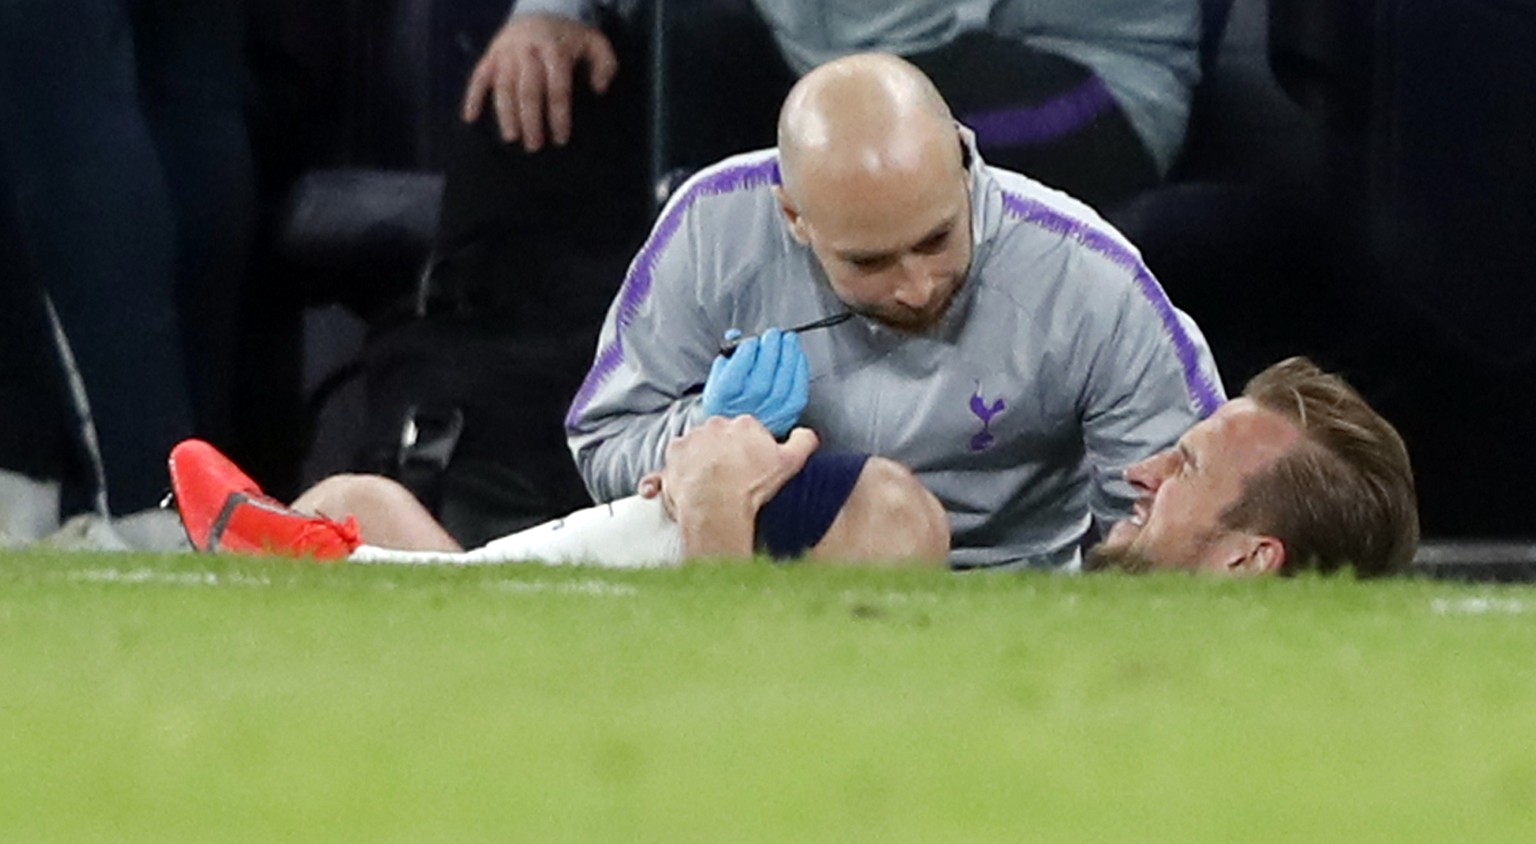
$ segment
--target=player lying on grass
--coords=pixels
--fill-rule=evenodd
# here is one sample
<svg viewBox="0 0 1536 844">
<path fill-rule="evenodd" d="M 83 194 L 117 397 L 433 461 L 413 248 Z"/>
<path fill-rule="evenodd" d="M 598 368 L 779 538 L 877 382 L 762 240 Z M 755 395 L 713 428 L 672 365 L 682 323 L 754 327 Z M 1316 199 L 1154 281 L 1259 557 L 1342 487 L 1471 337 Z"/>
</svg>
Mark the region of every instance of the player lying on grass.
<svg viewBox="0 0 1536 844">
<path fill-rule="evenodd" d="M 778 556 L 857 564 L 936 565 L 943 561 L 949 535 L 941 506 L 907 471 L 889 460 L 819 454 L 814 433 L 797 428 L 782 445 L 752 417 L 715 418 L 669 445 L 665 469 L 642 480 L 640 495 L 581 511 L 465 553 L 401 485 L 377 476 L 336 476 L 302 495 L 291 510 L 263 497 L 253 483 L 204 443 L 189 440 L 172 453 L 172 478 L 189 536 L 198 549 L 307 554 L 365 562 L 476 563 L 534 559 L 616 566 L 665 565 L 705 556 L 745 557 L 761 549 Z M 1129 468 L 1125 477 L 1139 492 L 1133 517 L 1118 523 L 1088 557 L 1086 568 L 1131 571 L 1178 569 L 1228 574 L 1269 574 L 1351 567 L 1363 577 L 1396 572 L 1410 562 L 1418 541 L 1417 505 L 1409 459 L 1401 437 L 1346 382 L 1300 357 L 1267 368 L 1250 382 L 1242 395 L 1187 431 L 1173 447 Z M 810 458 L 840 466 L 841 483 L 805 488 L 798 474 Z"/>
<path fill-rule="evenodd" d="M 942 506 L 903 466 L 879 457 L 817 453 L 818 439 L 809 429 L 798 428 L 781 444 L 753 417 L 714 418 L 669 444 L 665 469 L 643 478 L 639 495 L 592 507 L 502 538 L 466 553 L 406 488 L 390 479 L 366 474 L 329 477 L 299 497 L 289 509 L 261 494 L 258 486 L 204 442 L 189 439 L 172 451 L 171 471 L 177 504 L 193 545 L 199 549 L 351 559 L 358 562 L 475 564 L 527 560 L 592 563 L 612 567 L 658 566 L 704 557 L 749 557 L 759 550 L 778 558 L 880 566 L 944 566 L 949 546 L 948 526 Z M 800 472 L 811 461 L 819 471 Z"/>
</svg>

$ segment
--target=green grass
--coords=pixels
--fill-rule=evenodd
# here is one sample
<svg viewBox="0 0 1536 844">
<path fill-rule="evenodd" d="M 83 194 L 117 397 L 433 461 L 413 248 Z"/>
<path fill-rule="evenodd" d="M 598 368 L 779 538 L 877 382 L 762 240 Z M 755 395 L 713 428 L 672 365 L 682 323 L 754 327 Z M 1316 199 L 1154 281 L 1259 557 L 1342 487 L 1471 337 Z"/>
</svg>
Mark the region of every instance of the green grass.
<svg viewBox="0 0 1536 844">
<path fill-rule="evenodd" d="M 0 558 L 0 841 L 1084 841 L 1527 841 L 1536 839 L 1536 590 L 1414 582 L 1284 581 L 1233 583 L 1176 576 L 1150 578 L 899 574 L 745 566 L 630 573 L 514 566 L 472 570 L 383 569 L 252 560 L 14 553 Z"/>
</svg>

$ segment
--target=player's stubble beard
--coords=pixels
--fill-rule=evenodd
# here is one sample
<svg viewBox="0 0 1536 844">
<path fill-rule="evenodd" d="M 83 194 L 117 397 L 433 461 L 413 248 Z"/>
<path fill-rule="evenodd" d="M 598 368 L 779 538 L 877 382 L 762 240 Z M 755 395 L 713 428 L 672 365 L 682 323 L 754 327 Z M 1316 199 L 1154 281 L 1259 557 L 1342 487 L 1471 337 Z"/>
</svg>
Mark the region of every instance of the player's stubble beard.
<svg viewBox="0 0 1536 844">
<path fill-rule="evenodd" d="M 1129 574 L 1141 574 L 1151 571 L 1154 566 L 1150 559 L 1126 546 L 1107 547 L 1102 545 L 1091 548 L 1084 559 L 1083 568 L 1085 572 L 1115 572 Z"/>
</svg>

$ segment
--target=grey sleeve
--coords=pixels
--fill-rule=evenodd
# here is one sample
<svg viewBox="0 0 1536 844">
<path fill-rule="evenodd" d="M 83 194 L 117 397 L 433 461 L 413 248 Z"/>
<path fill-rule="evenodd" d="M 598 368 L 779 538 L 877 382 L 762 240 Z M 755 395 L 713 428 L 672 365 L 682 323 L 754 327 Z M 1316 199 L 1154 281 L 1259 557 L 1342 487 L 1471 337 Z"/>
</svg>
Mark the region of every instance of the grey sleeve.
<svg viewBox="0 0 1536 844">
<path fill-rule="evenodd" d="M 607 501 L 634 494 L 639 478 L 662 467 L 667 443 L 703 420 L 698 394 L 689 389 L 703 384 L 726 326 L 717 325 L 719 309 L 705 298 L 718 296 L 718 286 L 702 278 L 697 207 L 667 209 L 633 263 L 601 329 L 595 361 L 567 416 L 567 439 L 584 483 L 597 501 Z"/>
<path fill-rule="evenodd" d="M 1175 443 L 1189 427 L 1211 413 L 1225 398 L 1216 367 L 1205 339 L 1193 321 L 1172 306 L 1150 275 L 1122 288 L 1123 293 L 1112 307 L 1095 310 L 1097 352 L 1087 356 L 1089 367 L 1083 417 L 1085 449 L 1094 482 L 1089 502 L 1095 519 L 1103 524 L 1128 516 L 1135 495 L 1122 474 L 1128 466 Z"/>
<path fill-rule="evenodd" d="M 511 17 L 534 14 L 544 14 L 577 20 L 590 26 L 596 26 L 598 22 L 598 10 L 602 8 L 612 9 L 622 16 L 627 18 L 632 16 L 639 4 L 639 0 L 514 0 L 510 13 Z"/>
</svg>

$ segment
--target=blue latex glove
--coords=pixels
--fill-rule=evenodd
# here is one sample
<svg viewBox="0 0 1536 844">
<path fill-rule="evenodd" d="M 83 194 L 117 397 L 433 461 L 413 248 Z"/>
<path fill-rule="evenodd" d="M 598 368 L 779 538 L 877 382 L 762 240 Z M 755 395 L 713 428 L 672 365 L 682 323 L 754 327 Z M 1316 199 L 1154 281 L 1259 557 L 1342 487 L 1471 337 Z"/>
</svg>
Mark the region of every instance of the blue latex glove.
<svg viewBox="0 0 1536 844">
<path fill-rule="evenodd" d="M 750 414 L 777 437 L 782 438 L 792 429 L 809 400 L 809 367 L 796 333 L 770 329 L 762 334 L 742 342 L 730 357 L 716 356 L 702 394 L 702 406 L 707 415 L 731 417 Z"/>
</svg>

